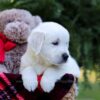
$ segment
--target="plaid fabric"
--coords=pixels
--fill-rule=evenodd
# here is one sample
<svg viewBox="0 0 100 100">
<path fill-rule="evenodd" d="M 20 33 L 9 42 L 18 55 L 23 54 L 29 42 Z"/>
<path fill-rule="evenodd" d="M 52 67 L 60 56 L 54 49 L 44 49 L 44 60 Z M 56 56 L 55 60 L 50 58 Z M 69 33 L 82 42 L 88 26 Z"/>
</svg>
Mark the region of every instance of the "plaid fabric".
<svg viewBox="0 0 100 100">
<path fill-rule="evenodd" d="M 15 88 L 11 83 L 7 77 L 4 73 L 0 73 L 0 100 L 24 100 L 24 98 L 17 92 Z"/>
<path fill-rule="evenodd" d="M 23 86 L 21 78 L 21 75 L 15 74 L 17 75 L 13 74 L 6 74 L 6 75 L 11 82 L 13 84 L 20 95 L 23 96 L 24 99 L 27 100 L 62 100 L 63 97 L 68 93 L 69 93 L 69 91 L 72 87 L 75 80 L 73 79 L 75 79 L 73 75 L 69 74 L 64 75 L 61 80 L 60 80 L 56 83 L 55 87 L 50 93 L 46 93 L 37 88 L 34 92 L 28 92 Z M 20 98 L 19 100 L 21 100 Z"/>
</svg>

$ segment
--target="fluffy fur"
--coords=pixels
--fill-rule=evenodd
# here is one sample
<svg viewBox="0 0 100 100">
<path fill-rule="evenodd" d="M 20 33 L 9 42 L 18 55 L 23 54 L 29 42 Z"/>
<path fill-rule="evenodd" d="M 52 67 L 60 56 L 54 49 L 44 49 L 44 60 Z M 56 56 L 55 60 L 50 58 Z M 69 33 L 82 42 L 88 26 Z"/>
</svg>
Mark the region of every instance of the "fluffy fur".
<svg viewBox="0 0 100 100">
<path fill-rule="evenodd" d="M 50 92 L 54 87 L 56 82 L 61 79 L 62 76 L 67 73 L 72 74 L 76 77 L 79 77 L 80 72 L 79 67 L 76 62 L 71 56 L 68 49 L 69 47 L 69 32 L 62 26 L 57 23 L 53 22 L 45 22 L 43 23 L 42 23 L 33 30 L 28 39 L 28 45 L 27 49 L 25 53 L 22 57 L 21 62 L 20 72 L 22 75 L 23 84 L 28 91 L 34 91 L 37 87 L 38 86 L 37 75 L 43 74 L 40 84 L 44 92 Z M 68 58 L 65 62 L 62 57 L 63 54 L 67 54 Z"/>
<path fill-rule="evenodd" d="M 37 26 L 40 22 L 42 22 L 41 18 L 38 16 L 32 16 L 32 15 L 29 11 L 21 9 L 7 9 L 9 10 L 5 10 L 0 12 L 0 32 L 4 33 L 7 37 L 9 39 L 15 42 L 20 43 L 25 43 L 28 36 L 32 29 Z"/>
<path fill-rule="evenodd" d="M 33 28 L 34 29 L 40 22 L 41 24 L 42 20 L 39 16 L 33 16 L 29 11 L 21 9 L 8 9 L 10 10 L 5 10 L 0 12 L 0 32 L 5 35 L 8 39 L 16 43 L 17 44 L 15 48 L 7 52 L 6 51 L 5 58 L 5 59 L 4 63 L 0 63 L 0 72 L 13 73 L 19 73 L 20 60 L 26 49 L 27 45 L 27 39 L 29 35 Z"/>
</svg>

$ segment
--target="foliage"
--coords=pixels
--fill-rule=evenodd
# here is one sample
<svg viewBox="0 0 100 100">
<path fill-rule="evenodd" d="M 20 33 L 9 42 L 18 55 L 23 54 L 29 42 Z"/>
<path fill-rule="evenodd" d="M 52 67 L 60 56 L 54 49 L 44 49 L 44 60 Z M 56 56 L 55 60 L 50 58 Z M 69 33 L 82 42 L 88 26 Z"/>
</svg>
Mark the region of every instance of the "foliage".
<svg viewBox="0 0 100 100">
<path fill-rule="evenodd" d="M 79 86 L 79 94 L 76 100 L 100 100 L 100 95 L 98 94 L 100 94 L 99 90 L 100 92 L 100 87 L 96 82 L 95 84 L 91 84 L 91 88 L 92 86 L 91 90 L 90 88 L 84 88 L 84 85 L 83 84 L 79 84 L 80 88 Z"/>
<path fill-rule="evenodd" d="M 61 24 L 66 27 L 69 31 L 71 35 L 71 39 L 70 46 L 71 53 L 78 61 L 80 65 L 81 66 L 85 66 L 84 69 L 85 70 L 87 69 L 96 70 L 99 74 L 100 70 L 100 38 L 100 0 L 0 0 L 0 10 L 2 10 L 12 8 L 20 8 L 29 10 L 33 15 L 40 15 L 43 19 L 45 21 L 55 21 Z M 86 73 L 83 74 L 86 76 Z M 100 74 L 99 75 L 100 77 Z"/>
</svg>

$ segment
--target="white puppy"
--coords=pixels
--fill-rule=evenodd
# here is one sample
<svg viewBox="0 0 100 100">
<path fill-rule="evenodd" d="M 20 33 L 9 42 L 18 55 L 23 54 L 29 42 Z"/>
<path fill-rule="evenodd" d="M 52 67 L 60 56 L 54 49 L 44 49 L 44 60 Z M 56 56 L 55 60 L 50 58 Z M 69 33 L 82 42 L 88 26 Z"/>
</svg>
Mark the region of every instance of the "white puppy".
<svg viewBox="0 0 100 100">
<path fill-rule="evenodd" d="M 72 74 L 77 77 L 79 77 L 80 71 L 78 66 L 76 62 L 71 56 L 68 49 L 69 45 L 69 32 L 62 26 L 54 22 L 46 22 L 42 23 L 34 29 L 28 39 L 28 46 L 26 51 L 21 60 L 21 63 L 20 72 L 22 75 L 23 84 L 25 88 L 29 91 L 34 91 L 37 87 L 38 86 L 37 75 L 43 74 L 40 84 L 42 88 L 45 92 L 49 92 L 54 88 L 55 84 L 63 75 L 67 73 Z"/>
</svg>

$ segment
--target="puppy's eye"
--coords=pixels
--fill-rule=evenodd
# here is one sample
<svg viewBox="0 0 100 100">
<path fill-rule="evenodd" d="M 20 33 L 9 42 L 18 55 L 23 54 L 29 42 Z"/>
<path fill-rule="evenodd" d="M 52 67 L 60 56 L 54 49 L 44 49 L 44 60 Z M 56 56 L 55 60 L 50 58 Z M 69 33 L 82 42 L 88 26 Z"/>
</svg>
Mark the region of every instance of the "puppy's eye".
<svg viewBox="0 0 100 100">
<path fill-rule="evenodd" d="M 51 43 L 54 45 L 58 45 L 60 43 L 57 41 Z"/>
</svg>

